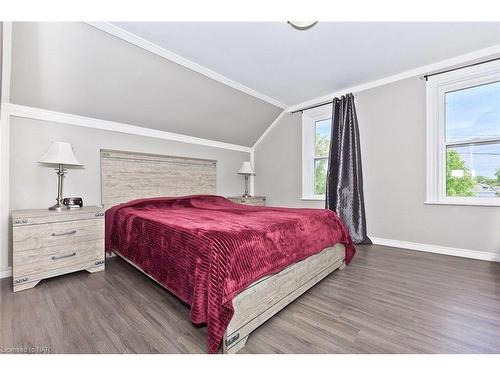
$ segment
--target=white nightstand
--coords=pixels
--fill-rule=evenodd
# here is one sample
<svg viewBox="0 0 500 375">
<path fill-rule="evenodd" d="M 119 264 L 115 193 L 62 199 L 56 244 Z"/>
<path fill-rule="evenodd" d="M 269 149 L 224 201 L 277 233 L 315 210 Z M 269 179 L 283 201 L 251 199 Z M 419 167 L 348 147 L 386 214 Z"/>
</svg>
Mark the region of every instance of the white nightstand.
<svg viewBox="0 0 500 375">
<path fill-rule="evenodd" d="M 14 292 L 32 288 L 43 279 L 67 273 L 83 270 L 94 272 L 104 270 L 105 266 L 104 241 L 104 209 L 96 206 L 91 206 L 58 212 L 45 209 L 31 210 L 19 210 L 11 212 L 13 239 L 13 288 Z"/>
<path fill-rule="evenodd" d="M 235 203 L 250 205 L 261 206 L 265 206 L 266 204 L 266 197 L 264 196 L 255 196 L 247 197 L 238 196 L 234 197 L 227 197 L 227 199 Z"/>
</svg>

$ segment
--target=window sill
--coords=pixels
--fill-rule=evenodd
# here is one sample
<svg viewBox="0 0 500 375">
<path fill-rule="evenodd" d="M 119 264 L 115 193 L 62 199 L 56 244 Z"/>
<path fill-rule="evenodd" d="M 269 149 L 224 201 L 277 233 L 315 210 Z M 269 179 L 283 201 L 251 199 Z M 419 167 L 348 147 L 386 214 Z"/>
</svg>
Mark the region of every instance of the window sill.
<svg viewBox="0 0 500 375">
<path fill-rule="evenodd" d="M 302 195 L 301 200 L 308 201 L 325 201 L 325 196 L 303 196 Z"/>
<path fill-rule="evenodd" d="M 498 199 L 498 202 L 486 201 L 482 201 L 460 200 L 452 200 L 430 201 L 425 201 L 424 204 L 429 205 L 450 205 L 467 206 L 500 207 L 500 199 Z"/>
</svg>

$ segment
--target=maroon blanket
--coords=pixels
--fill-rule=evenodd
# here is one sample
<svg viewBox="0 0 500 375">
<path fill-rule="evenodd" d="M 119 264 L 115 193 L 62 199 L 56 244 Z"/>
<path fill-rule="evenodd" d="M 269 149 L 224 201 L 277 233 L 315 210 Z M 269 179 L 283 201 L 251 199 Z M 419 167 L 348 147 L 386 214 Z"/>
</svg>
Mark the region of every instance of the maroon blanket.
<svg viewBox="0 0 500 375">
<path fill-rule="evenodd" d="M 132 262 L 191 307 L 191 321 L 196 324 L 206 323 L 208 330 L 207 341 L 209 352 L 217 351 L 233 313 L 232 298 L 256 280 L 279 271 L 336 243 L 343 243 L 346 247 L 346 262 L 350 261 L 356 251 L 344 226 L 334 212 L 322 209 L 300 209 L 248 206 L 233 203 L 220 196 L 201 195 L 187 197 L 142 199 L 119 205 L 106 211 L 106 251 L 115 251 Z"/>
</svg>

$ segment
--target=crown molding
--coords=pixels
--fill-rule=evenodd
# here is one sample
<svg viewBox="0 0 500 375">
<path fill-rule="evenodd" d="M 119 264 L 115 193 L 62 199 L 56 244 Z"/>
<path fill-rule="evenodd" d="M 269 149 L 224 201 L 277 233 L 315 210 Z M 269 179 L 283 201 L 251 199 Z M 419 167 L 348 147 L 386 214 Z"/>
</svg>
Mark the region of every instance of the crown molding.
<svg viewBox="0 0 500 375">
<path fill-rule="evenodd" d="M 221 83 L 225 85 L 261 100 L 280 108 L 284 109 L 288 106 L 277 100 L 230 79 L 205 67 L 183 57 L 158 45 L 136 35 L 108 22 L 83 22 L 91 26 L 130 43 L 134 45 L 166 59 L 189 69 Z"/>
<path fill-rule="evenodd" d="M 195 137 L 153 129 L 122 123 L 71 114 L 15 104 L 3 103 L 4 109 L 9 116 L 28 118 L 71 125 L 79 126 L 117 132 L 168 140 L 224 149 L 250 153 L 251 151 L 250 147 Z"/>
<path fill-rule="evenodd" d="M 358 85 L 344 88 L 328 94 L 290 106 L 286 111 L 291 112 L 307 107 L 330 101 L 334 98 L 351 92 L 354 93 L 363 91 L 388 84 L 405 79 L 420 76 L 454 66 L 470 62 L 474 60 L 486 58 L 500 53 L 500 44 L 498 44 L 493 46 L 468 53 L 434 63 L 426 65 L 413 69 L 372 81 Z"/>
<path fill-rule="evenodd" d="M 281 119 L 288 111 L 287 110 L 283 110 L 275 119 L 266 129 L 264 132 L 254 144 L 251 149 L 255 149 L 258 145 L 267 135 L 272 129 Z"/>
<path fill-rule="evenodd" d="M 250 175 L 250 195 L 255 195 L 255 176 Z M 255 151 L 254 147 L 252 147 L 250 153 L 250 160 L 251 164 L 255 170 Z"/>
</svg>

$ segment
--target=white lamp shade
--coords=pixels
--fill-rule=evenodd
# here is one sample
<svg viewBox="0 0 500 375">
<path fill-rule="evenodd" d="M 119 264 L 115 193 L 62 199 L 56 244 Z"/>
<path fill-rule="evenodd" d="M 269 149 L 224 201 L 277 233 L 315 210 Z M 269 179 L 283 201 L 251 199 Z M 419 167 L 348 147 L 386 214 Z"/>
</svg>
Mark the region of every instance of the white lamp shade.
<svg viewBox="0 0 500 375">
<path fill-rule="evenodd" d="M 255 173 L 250 162 L 248 161 L 244 161 L 241 166 L 238 172 L 236 173 L 240 174 L 255 175 Z"/>
<path fill-rule="evenodd" d="M 52 142 L 48 150 L 39 160 L 40 163 L 59 164 L 81 166 L 82 164 L 78 162 L 74 154 L 72 144 L 65 142 Z"/>
</svg>

